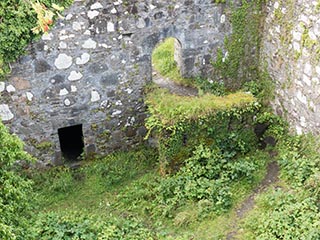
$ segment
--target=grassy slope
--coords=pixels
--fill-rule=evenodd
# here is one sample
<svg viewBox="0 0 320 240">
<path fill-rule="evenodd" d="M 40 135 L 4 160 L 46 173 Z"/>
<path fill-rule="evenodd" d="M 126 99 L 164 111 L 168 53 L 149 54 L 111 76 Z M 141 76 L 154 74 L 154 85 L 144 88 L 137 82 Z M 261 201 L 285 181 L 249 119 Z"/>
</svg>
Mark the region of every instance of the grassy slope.
<svg viewBox="0 0 320 240">
<path fill-rule="evenodd" d="M 199 217 L 199 210 L 197 204 L 191 202 L 182 209 L 178 209 L 176 214 L 182 218 L 177 217 L 174 219 L 158 216 L 152 216 L 148 210 L 152 203 L 148 197 L 152 188 L 158 184 L 160 177 L 157 172 L 156 157 L 153 153 L 153 149 L 114 154 L 103 159 L 90 162 L 79 170 L 75 171 L 71 171 L 66 169 L 53 170 L 32 176 L 36 181 L 37 191 L 39 195 L 39 200 L 40 212 L 56 212 L 64 215 L 75 211 L 87 214 L 94 215 L 107 221 L 112 217 L 120 221 L 127 216 L 134 216 L 152 231 L 157 233 L 160 239 L 190 239 L 191 236 L 197 239 L 218 239 L 228 231 L 235 214 L 232 210 L 220 216 L 209 212 L 205 216 Z M 261 169 L 256 175 L 254 181 L 250 184 L 244 182 L 240 182 L 234 185 L 233 190 L 235 202 L 238 203 L 248 195 L 250 191 L 264 175 L 264 169 Z"/>
</svg>

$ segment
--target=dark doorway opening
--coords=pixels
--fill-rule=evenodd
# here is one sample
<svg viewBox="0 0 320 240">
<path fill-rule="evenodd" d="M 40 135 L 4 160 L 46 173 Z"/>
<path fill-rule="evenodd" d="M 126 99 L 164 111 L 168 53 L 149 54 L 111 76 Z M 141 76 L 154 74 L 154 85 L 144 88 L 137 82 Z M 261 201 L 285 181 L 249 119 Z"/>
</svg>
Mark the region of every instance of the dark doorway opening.
<svg viewBox="0 0 320 240">
<path fill-rule="evenodd" d="M 62 155 L 66 161 L 76 161 L 81 160 L 81 154 L 83 153 L 84 145 L 83 139 L 82 124 L 78 125 L 76 125 L 68 127 L 58 129 L 58 132 L 61 150 L 62 151 Z"/>
</svg>

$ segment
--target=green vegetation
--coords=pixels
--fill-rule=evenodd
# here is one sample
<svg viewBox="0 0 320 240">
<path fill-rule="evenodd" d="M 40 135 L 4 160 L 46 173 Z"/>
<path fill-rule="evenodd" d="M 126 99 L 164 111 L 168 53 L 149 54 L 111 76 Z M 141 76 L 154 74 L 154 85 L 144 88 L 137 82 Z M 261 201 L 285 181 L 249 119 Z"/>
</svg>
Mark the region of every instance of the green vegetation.
<svg viewBox="0 0 320 240">
<path fill-rule="evenodd" d="M 0 3 L 0 79 L 10 72 L 10 68 L 9 64 L 17 59 L 21 55 L 25 53 L 25 48 L 29 42 L 38 36 L 31 31 L 37 24 L 37 15 L 31 6 L 30 2 L 23 0 L 2 0 Z M 67 6 L 71 4 L 74 0 L 40 0 L 39 2 L 49 7 L 54 3 L 63 6 Z"/>
<path fill-rule="evenodd" d="M 244 83 L 250 80 L 253 81 L 259 81 L 259 60 L 260 38 L 261 40 L 260 32 L 261 20 L 263 16 L 262 6 L 264 1 L 245 1 L 242 1 L 241 7 L 235 7 L 231 13 L 231 22 L 233 31 L 230 37 L 225 38 L 224 49 L 220 49 L 217 55 L 216 59 L 213 63 L 214 70 L 214 74 L 218 76 L 218 80 L 222 80 L 227 88 L 233 90 L 241 88 Z"/>
<path fill-rule="evenodd" d="M 189 120 L 203 118 L 215 114 L 216 112 L 227 111 L 232 109 L 244 107 L 257 104 L 256 99 L 249 93 L 242 92 L 232 93 L 223 97 L 210 94 L 208 94 L 198 97 L 192 97 L 173 95 L 162 89 L 155 89 L 147 95 L 146 101 L 149 106 L 149 110 L 152 114 L 152 117 L 148 121 L 150 128 L 152 127 L 150 121 L 157 121 L 153 118 L 157 118 L 161 123 L 161 124 L 166 126 Z"/>
<path fill-rule="evenodd" d="M 271 161 L 277 161 L 281 169 L 280 180 L 264 192 L 258 194 L 255 207 L 241 220 L 237 237 L 241 239 L 307 239 L 316 240 L 320 238 L 319 184 L 320 180 L 319 140 L 311 136 L 289 136 L 287 124 L 279 117 L 267 111 L 267 104 L 272 96 L 272 87 L 269 76 L 246 58 L 247 46 L 258 45 L 259 39 L 257 28 L 261 14 L 260 2 L 244 1 L 242 7 L 232 13 L 233 33 L 230 39 L 226 39 L 227 57 L 220 52 L 214 65 L 226 86 L 219 81 L 212 82 L 199 78 L 193 81 L 203 92 L 197 97 L 176 96 L 155 87 L 147 90 L 146 101 L 150 115 L 146 123 L 149 132 L 147 137 L 156 138 L 156 148 L 141 147 L 128 152 L 120 152 L 99 158 L 86 159 L 79 168 L 58 167 L 45 170 L 21 169 L 25 161 L 31 161 L 31 157 L 24 153 L 22 143 L 0 123 L 0 238 L 5 240 L 62 239 L 118 239 L 136 240 L 163 239 L 167 240 L 208 239 L 224 239 L 229 232 L 233 230 L 237 215 L 236 210 L 260 183 L 266 173 L 266 166 Z M 173 38 L 158 46 L 153 55 L 153 63 L 160 74 L 183 82 L 173 57 Z M 18 23 L 15 36 L 9 35 L 7 45 L 1 45 L 4 37 L 0 34 L 0 62 L 7 54 L 12 53 L 10 62 L 23 52 L 23 45 L 34 37 L 28 30 L 22 31 Z M 30 30 L 35 19 L 31 12 L 23 15 L 26 5 L 11 5 L 6 0 L 0 6 L 12 6 L 6 14 L 15 11 L 30 19 L 21 26 Z M 51 146 L 50 142 L 32 143 L 40 149 L 47 149 Z M 11 39 L 20 38 L 22 33 L 26 35 L 21 44 Z M 273 138 L 277 145 L 264 143 L 266 138 Z M 259 134 L 255 130 L 258 125 L 266 127 Z M 16 24 L 18 17 L 9 24 Z M 242 66 L 254 66 L 244 68 L 239 72 Z M 237 89 L 233 94 L 227 91 Z M 54 1 L 41 1 L 48 4 Z"/>
<path fill-rule="evenodd" d="M 16 136 L 10 135 L 8 131 L 0 121 L 0 197 L 0 212 L 1 216 L 0 221 L 0 235 L 1 239 L 25 239 L 33 233 L 28 230 L 30 215 L 31 217 L 31 209 L 32 205 L 30 196 L 31 192 L 31 182 L 23 178 L 16 170 L 21 170 L 16 161 L 31 161 L 31 156 L 27 155 L 23 150 L 23 144 Z"/>
<path fill-rule="evenodd" d="M 244 225 L 245 233 L 243 239 L 294 239 L 320 239 L 320 213 L 319 208 L 320 194 L 319 189 L 320 177 L 320 162 L 318 150 L 320 141 L 311 136 L 287 136 L 287 138 L 280 142 L 277 148 L 279 153 L 278 160 L 281 167 L 281 172 L 282 180 L 278 187 L 270 190 L 260 196 L 257 201 L 257 207 L 249 216 L 246 220 Z"/>
</svg>

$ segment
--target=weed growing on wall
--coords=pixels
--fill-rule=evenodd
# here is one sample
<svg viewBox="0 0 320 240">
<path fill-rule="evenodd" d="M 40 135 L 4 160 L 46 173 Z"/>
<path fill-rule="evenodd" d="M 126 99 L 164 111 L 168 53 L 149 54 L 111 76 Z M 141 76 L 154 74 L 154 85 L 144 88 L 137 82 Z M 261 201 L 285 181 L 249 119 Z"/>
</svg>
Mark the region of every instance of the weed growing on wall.
<svg viewBox="0 0 320 240">
<path fill-rule="evenodd" d="M 231 36 L 225 39 L 224 49 L 219 49 L 216 59 L 213 63 L 214 69 L 214 74 L 220 76 L 219 80 L 222 80 L 228 89 L 239 89 L 244 82 L 251 80 L 258 80 L 258 75 L 260 39 L 260 32 L 261 20 L 263 16 L 262 7 L 263 1 L 249 1 L 243 0 L 241 7 L 235 7 L 231 13 L 230 19 L 232 26 L 232 32 Z"/>
</svg>

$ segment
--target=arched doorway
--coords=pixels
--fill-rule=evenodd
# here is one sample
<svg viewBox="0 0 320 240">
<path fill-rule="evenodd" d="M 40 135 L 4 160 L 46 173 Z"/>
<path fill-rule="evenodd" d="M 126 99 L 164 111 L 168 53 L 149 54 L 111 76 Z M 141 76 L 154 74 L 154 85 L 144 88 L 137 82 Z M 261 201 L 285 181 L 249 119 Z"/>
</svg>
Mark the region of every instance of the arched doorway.
<svg viewBox="0 0 320 240">
<path fill-rule="evenodd" d="M 194 96 L 198 95 L 198 90 L 191 86 L 194 86 L 192 79 L 183 77 L 182 68 L 183 61 L 182 58 L 182 46 L 179 40 L 172 37 L 170 37 L 165 39 L 156 45 L 152 53 L 152 79 L 154 83 L 163 88 L 169 89 L 170 92 L 175 94 L 182 95 Z"/>
</svg>

